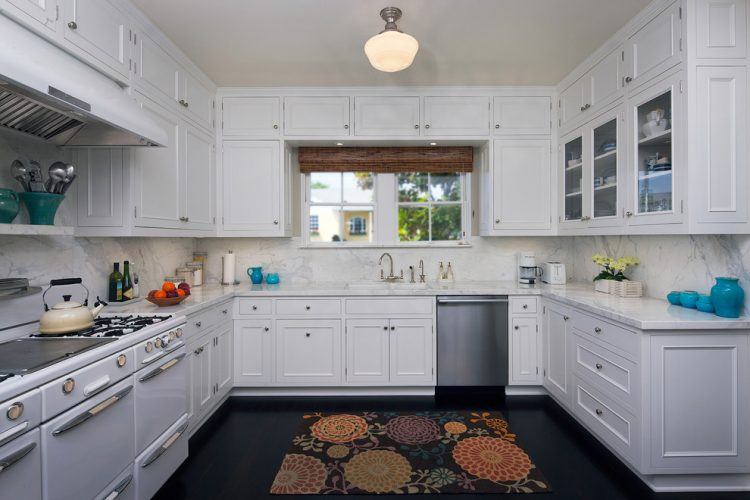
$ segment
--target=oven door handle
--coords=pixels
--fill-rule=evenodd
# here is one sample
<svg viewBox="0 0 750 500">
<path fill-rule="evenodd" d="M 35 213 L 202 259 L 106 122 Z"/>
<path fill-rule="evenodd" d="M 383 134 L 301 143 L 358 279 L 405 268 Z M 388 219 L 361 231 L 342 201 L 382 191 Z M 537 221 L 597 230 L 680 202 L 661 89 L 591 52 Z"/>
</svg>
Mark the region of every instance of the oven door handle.
<svg viewBox="0 0 750 500">
<path fill-rule="evenodd" d="M 186 355 L 186 353 L 183 353 L 158 367 L 138 379 L 139 382 L 145 382 L 152 379 L 165 372 L 180 362 Z"/>
<path fill-rule="evenodd" d="M 31 452 L 35 448 L 37 444 L 36 442 L 33 442 L 16 451 L 5 457 L 0 458 L 0 473 L 4 472 L 13 465 L 19 461 Z"/>
<path fill-rule="evenodd" d="M 133 474 L 129 474 L 129 475 L 116 485 L 112 491 L 108 495 L 103 498 L 103 500 L 113 500 L 121 495 L 125 490 L 129 486 L 133 479 Z"/>
<path fill-rule="evenodd" d="M 180 436 L 184 433 L 188 426 L 188 422 L 186 422 L 179 428 L 165 441 L 163 445 L 156 450 L 145 460 L 141 466 L 142 468 L 146 468 L 153 463 L 160 457 L 177 441 Z"/>
<path fill-rule="evenodd" d="M 56 429 L 52 431 L 52 436 L 58 436 L 82 424 L 91 418 L 96 416 L 122 399 L 133 389 L 132 385 L 119 391 L 107 399 L 73 418 Z"/>
<path fill-rule="evenodd" d="M 23 434 L 29 426 L 29 421 L 25 421 L 9 429 L 4 432 L 0 433 L 0 446 L 5 444 L 18 435 Z"/>
</svg>

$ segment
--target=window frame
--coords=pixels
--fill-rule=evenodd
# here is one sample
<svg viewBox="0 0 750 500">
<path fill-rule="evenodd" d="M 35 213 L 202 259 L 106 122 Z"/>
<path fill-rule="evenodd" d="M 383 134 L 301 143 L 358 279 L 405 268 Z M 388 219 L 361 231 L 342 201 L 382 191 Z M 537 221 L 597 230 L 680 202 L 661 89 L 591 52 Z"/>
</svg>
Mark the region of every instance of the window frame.
<svg viewBox="0 0 750 500">
<path fill-rule="evenodd" d="M 430 188 L 431 184 L 430 182 L 432 174 L 428 172 L 416 172 L 427 175 L 427 187 L 428 197 L 427 201 L 407 202 L 400 201 L 398 178 L 399 174 L 395 174 L 396 200 L 396 210 L 398 218 L 398 212 L 401 207 L 427 208 L 428 212 L 428 240 L 414 241 L 403 241 L 399 239 L 398 230 L 398 223 L 396 227 L 396 240 L 401 244 L 412 244 L 417 243 L 421 244 L 436 243 L 458 242 L 466 239 L 466 227 L 464 223 L 464 219 L 465 181 L 465 177 L 463 173 L 458 173 L 460 186 L 460 192 L 461 196 L 459 200 L 439 201 L 435 201 L 431 200 Z M 460 230 L 462 237 L 456 240 L 433 240 L 433 215 L 432 208 L 440 206 L 457 206 L 461 207 L 461 226 Z M 436 174 L 440 176 L 446 174 Z"/>
<path fill-rule="evenodd" d="M 472 225 L 471 194 L 471 173 L 458 173 L 461 180 L 461 201 L 432 202 L 433 206 L 443 205 L 461 205 L 461 238 L 457 240 L 419 241 L 399 241 L 398 236 L 398 210 L 399 204 L 397 174 L 389 173 L 373 173 L 374 183 L 373 203 L 311 203 L 311 175 L 307 173 L 300 173 L 301 197 L 301 248 L 323 249 L 328 248 L 412 248 L 416 247 L 431 248 L 447 247 L 452 248 L 470 247 L 469 236 Z M 350 241 L 326 242 L 313 242 L 310 237 L 310 209 L 314 206 L 354 206 L 373 207 L 372 242 Z M 413 204 L 425 206 L 427 202 L 416 202 Z M 342 217 L 342 235 L 345 228 Z"/>
</svg>

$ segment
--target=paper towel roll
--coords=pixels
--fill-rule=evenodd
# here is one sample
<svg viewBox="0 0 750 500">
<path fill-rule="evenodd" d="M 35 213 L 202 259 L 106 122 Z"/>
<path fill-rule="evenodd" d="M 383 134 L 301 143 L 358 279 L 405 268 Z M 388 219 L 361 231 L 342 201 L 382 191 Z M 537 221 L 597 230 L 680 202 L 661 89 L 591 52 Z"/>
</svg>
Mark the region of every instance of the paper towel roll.
<svg viewBox="0 0 750 500">
<path fill-rule="evenodd" d="M 222 279 L 222 283 L 226 285 L 235 284 L 235 278 L 236 256 L 230 250 L 230 252 L 222 256 L 223 262 Z"/>
</svg>

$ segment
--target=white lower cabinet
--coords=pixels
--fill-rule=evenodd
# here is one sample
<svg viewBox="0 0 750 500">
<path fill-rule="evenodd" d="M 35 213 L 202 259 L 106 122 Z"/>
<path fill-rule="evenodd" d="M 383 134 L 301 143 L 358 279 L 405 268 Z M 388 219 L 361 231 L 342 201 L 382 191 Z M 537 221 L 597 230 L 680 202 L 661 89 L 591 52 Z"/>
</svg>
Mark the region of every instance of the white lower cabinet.
<svg viewBox="0 0 750 500">
<path fill-rule="evenodd" d="M 342 381 L 341 338 L 341 320 L 276 320 L 276 381 L 281 385 L 305 385 L 309 386 L 332 385 L 340 385 Z"/>
<path fill-rule="evenodd" d="M 235 320 L 234 325 L 234 383 L 238 386 L 250 386 L 269 385 L 273 380 L 273 366 L 274 338 L 272 330 L 272 319 L 262 320 Z"/>
<path fill-rule="evenodd" d="M 188 410 L 191 423 L 200 421 L 204 415 L 208 410 L 213 399 L 212 360 L 211 351 L 213 338 L 207 335 L 189 345 L 191 350 L 190 359 L 190 390 L 189 392 L 190 402 Z"/>
<path fill-rule="evenodd" d="M 539 367 L 538 358 L 539 354 L 538 329 L 538 319 L 534 316 L 511 318 L 510 341 L 510 385 L 539 385 Z"/>
<path fill-rule="evenodd" d="M 355 319 L 346 321 L 346 381 L 354 383 L 387 383 L 389 379 L 389 348 L 390 328 L 388 319 Z"/>
<path fill-rule="evenodd" d="M 402 385 L 409 385 L 432 384 L 434 377 L 433 323 L 431 319 L 396 319 L 390 321 L 390 382 Z"/>
<path fill-rule="evenodd" d="M 213 335 L 213 341 L 212 356 L 214 392 L 217 400 L 219 400 L 231 390 L 233 383 L 233 327 L 231 323 L 225 323 L 217 329 Z"/>
<path fill-rule="evenodd" d="M 570 406 L 569 381 L 569 370 L 567 364 L 567 345 L 571 330 L 570 321 L 570 312 L 567 307 L 548 302 L 543 308 L 543 351 L 544 355 L 543 370 L 543 385 L 550 393 L 566 406 Z"/>
</svg>

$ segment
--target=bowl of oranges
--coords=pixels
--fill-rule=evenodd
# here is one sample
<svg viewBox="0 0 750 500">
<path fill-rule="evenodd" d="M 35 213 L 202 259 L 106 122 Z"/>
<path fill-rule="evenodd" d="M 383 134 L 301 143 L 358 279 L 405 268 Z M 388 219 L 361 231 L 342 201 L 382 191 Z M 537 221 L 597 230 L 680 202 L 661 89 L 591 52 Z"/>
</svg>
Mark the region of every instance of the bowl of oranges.
<svg viewBox="0 0 750 500">
<path fill-rule="evenodd" d="M 161 289 L 156 290 L 152 290 L 148 293 L 147 300 L 152 303 L 160 307 L 165 307 L 177 305 L 187 298 L 190 294 L 190 288 L 188 284 L 183 282 L 177 285 L 174 283 L 166 280 L 163 284 Z"/>
</svg>

